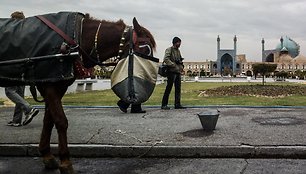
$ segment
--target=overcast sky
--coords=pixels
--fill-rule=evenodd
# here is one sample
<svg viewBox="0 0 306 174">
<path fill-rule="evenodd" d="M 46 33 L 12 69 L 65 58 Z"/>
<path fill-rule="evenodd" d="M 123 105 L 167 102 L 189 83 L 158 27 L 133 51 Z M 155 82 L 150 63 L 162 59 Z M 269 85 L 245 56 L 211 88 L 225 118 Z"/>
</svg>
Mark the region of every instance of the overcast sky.
<svg viewBox="0 0 306 174">
<path fill-rule="evenodd" d="M 127 25 L 132 25 L 132 18 L 136 17 L 139 23 L 151 31 L 154 36 L 157 43 L 157 51 L 154 55 L 162 59 L 166 48 L 171 45 L 172 37 L 177 36 L 182 39 L 181 52 L 186 61 L 194 61 L 217 60 L 216 38 L 220 34 L 221 44 L 221 49 L 233 49 L 233 37 L 237 34 L 237 54 L 246 54 L 248 61 L 261 61 L 261 39 L 265 37 L 265 49 L 274 49 L 279 42 L 280 36 L 288 36 L 294 40 L 301 46 L 300 50 L 302 55 L 306 55 L 306 4 L 305 0 L 119 0 L 25 0 L 1 0 L 0 13 L 0 18 L 10 17 L 11 12 L 18 11 L 23 11 L 26 16 L 33 16 L 39 14 L 52 13 L 62 11 L 78 11 L 84 13 L 90 13 L 94 18 L 116 21 L 122 18 Z"/>
</svg>

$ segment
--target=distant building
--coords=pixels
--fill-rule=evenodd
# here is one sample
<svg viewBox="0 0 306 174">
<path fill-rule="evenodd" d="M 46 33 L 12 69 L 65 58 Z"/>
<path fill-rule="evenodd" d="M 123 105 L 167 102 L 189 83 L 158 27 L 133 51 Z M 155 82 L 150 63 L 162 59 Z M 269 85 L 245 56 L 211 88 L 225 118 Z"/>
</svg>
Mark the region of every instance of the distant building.
<svg viewBox="0 0 306 174">
<path fill-rule="evenodd" d="M 184 62 L 184 71 L 186 75 L 203 76 L 215 76 L 236 75 L 242 75 L 253 76 L 252 65 L 256 63 L 270 63 L 277 64 L 277 68 L 275 72 L 283 71 L 288 72 L 292 74 L 296 72 L 297 70 L 304 71 L 306 70 L 306 57 L 300 54 L 300 46 L 294 41 L 290 38 L 286 36 L 285 38 L 281 37 L 280 42 L 275 49 L 265 50 L 265 41 L 266 40 L 262 39 L 262 62 L 248 62 L 245 54 L 241 54 L 237 55 L 237 38 L 238 37 L 234 36 L 234 49 L 220 49 L 220 38 L 218 35 L 217 40 L 217 61 L 207 60 L 203 62 Z"/>
<path fill-rule="evenodd" d="M 278 44 L 274 50 L 265 50 L 264 46 L 265 42 L 263 38 L 262 41 L 262 62 L 271 62 L 277 64 L 277 68 L 276 71 L 278 72 L 283 71 L 291 73 L 295 73 L 297 70 L 304 71 L 306 70 L 306 58 L 305 56 L 300 54 L 300 45 L 290 38 L 286 36 L 285 38 L 281 37 L 280 39 L 280 43 Z"/>
</svg>

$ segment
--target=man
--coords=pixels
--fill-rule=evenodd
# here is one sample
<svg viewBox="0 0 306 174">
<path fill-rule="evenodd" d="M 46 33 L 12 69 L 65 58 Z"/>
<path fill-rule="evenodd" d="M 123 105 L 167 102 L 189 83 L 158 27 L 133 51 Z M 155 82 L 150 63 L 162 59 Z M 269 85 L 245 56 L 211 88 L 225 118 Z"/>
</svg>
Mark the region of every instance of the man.
<svg viewBox="0 0 306 174">
<path fill-rule="evenodd" d="M 32 120 L 39 112 L 39 110 L 30 106 L 30 105 L 24 98 L 24 94 L 25 86 L 15 86 L 11 87 L 6 87 L 5 89 L 5 93 L 8 98 L 15 103 L 15 108 L 13 118 L 13 120 L 7 123 L 9 124 L 6 125 L 11 126 L 18 127 L 20 126 L 29 124 Z M 22 120 L 23 113 L 25 114 L 25 118 L 23 124 L 21 124 Z"/>
<path fill-rule="evenodd" d="M 177 109 L 182 109 L 186 108 L 181 105 L 181 74 L 183 70 L 184 66 L 183 65 L 183 59 L 182 57 L 179 49 L 181 44 L 181 39 L 177 37 L 174 37 L 172 41 L 173 45 L 165 50 L 164 61 L 163 63 L 167 65 L 168 67 L 167 84 L 165 91 L 163 96 L 161 109 L 165 109 L 166 110 L 171 109 L 167 106 L 168 104 L 169 96 L 173 85 L 174 83 L 175 89 L 175 99 L 174 108 Z"/>
<path fill-rule="evenodd" d="M 25 86 L 13 86 L 11 87 L 6 87 L 5 89 L 5 93 L 8 98 L 15 103 L 15 108 L 13 118 L 13 120 L 7 123 L 9 124 L 6 125 L 11 126 L 18 127 L 20 126 L 29 124 L 32 121 L 33 117 L 37 115 L 39 111 L 39 110 L 32 107 L 24 98 L 24 94 Z M 23 12 L 19 12 L 17 11 L 11 14 L 11 18 L 20 20 L 25 18 Z M 25 119 L 23 123 L 21 125 L 23 113 L 25 114 Z"/>
</svg>

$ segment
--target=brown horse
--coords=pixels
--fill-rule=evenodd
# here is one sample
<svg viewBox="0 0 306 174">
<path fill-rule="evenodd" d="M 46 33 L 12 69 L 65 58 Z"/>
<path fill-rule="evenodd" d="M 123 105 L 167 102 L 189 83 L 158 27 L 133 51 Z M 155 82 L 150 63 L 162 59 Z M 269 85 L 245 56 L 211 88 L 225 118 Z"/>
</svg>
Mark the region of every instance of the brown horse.
<svg viewBox="0 0 306 174">
<path fill-rule="evenodd" d="M 86 14 L 82 21 L 79 45 L 80 60 L 84 67 L 89 68 L 94 66 L 110 58 L 117 57 L 123 57 L 129 54 L 132 48 L 133 51 L 152 56 L 152 50 L 155 50 L 156 44 L 152 34 L 145 28 L 139 25 L 135 17 L 133 20 L 133 27 L 129 27 L 121 20 L 115 22 L 111 22 L 103 20 L 98 20 L 90 17 Z M 74 173 L 73 167 L 69 157 L 69 152 L 67 138 L 68 121 L 63 109 L 61 101 L 68 87 L 73 83 L 74 79 L 64 80 L 56 82 L 46 82 L 36 83 L 37 88 L 44 100 L 45 104 L 45 111 L 41 136 L 39 147 L 46 168 L 51 169 L 60 169 L 61 173 Z M 50 150 L 50 137 L 54 126 L 56 127 L 58 135 L 58 147 L 60 162 L 58 165 Z"/>
</svg>

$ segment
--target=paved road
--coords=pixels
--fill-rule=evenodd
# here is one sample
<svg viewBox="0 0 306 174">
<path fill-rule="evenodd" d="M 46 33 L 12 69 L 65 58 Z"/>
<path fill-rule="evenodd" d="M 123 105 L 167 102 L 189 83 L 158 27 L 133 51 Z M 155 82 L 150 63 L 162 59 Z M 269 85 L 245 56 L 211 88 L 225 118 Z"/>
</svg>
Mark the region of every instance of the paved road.
<svg viewBox="0 0 306 174">
<path fill-rule="evenodd" d="M 79 156 L 95 156 L 99 157 L 112 156 L 118 156 L 133 157 L 137 156 L 162 157 L 252 157 L 306 157 L 306 135 L 303 130 L 306 130 L 306 107 L 294 108 L 288 107 L 282 108 L 276 107 L 272 108 L 240 107 L 224 107 L 220 106 L 205 108 L 201 107 L 178 110 L 173 109 L 169 110 L 162 110 L 156 107 L 146 107 L 147 113 L 143 114 L 127 114 L 120 112 L 118 108 L 107 108 L 103 107 L 87 108 L 83 107 L 77 108 L 66 107 L 65 111 L 69 120 L 68 139 L 72 155 Z M 29 155 L 33 156 L 38 155 L 37 148 L 42 127 L 42 122 L 44 110 L 40 109 L 40 113 L 29 125 L 21 127 L 10 127 L 5 125 L 11 118 L 14 108 L 0 107 L 0 131 L 2 132 L 0 136 L 0 155 L 20 155 L 24 156 Z M 197 115 L 202 112 L 219 109 L 220 113 L 215 132 L 206 132 L 202 130 L 202 126 Z M 54 130 L 51 141 L 56 149 L 57 137 L 56 130 Z"/>
<path fill-rule="evenodd" d="M 135 158 L 73 158 L 74 168 L 76 173 L 93 174 L 306 174 L 306 160 L 288 159 L 259 159 L 223 158 L 219 159 L 213 158 L 209 159 L 193 158 Z M 34 174 L 59 174 L 59 170 L 55 170 L 49 171 L 43 168 L 40 158 L 34 157 L 0 157 L 0 173 L 11 174 L 23 174 L 27 173 Z"/>
<path fill-rule="evenodd" d="M 102 173 L 119 173 L 123 171 L 130 173 L 190 173 L 227 173 L 305 173 L 306 141 L 306 124 L 306 107 L 231 107 L 227 106 L 209 107 L 191 107 L 181 110 L 162 110 L 157 107 L 150 107 L 146 106 L 147 113 L 141 114 L 122 113 L 117 107 L 65 107 L 65 111 L 69 121 L 68 138 L 69 146 L 76 170 L 80 173 Z M 5 125 L 11 118 L 14 108 L 6 107 L 0 107 L 0 173 L 11 171 L 15 173 L 27 170 L 29 165 L 38 173 L 42 173 L 42 166 L 37 149 L 42 125 L 44 110 L 40 107 L 40 113 L 29 125 L 21 127 L 10 127 Z M 214 132 L 204 132 L 197 114 L 202 112 L 218 110 L 221 112 Z M 57 135 L 55 129 L 51 141 L 54 154 L 57 150 Z M 197 169 L 201 172 L 195 171 Z"/>
</svg>

